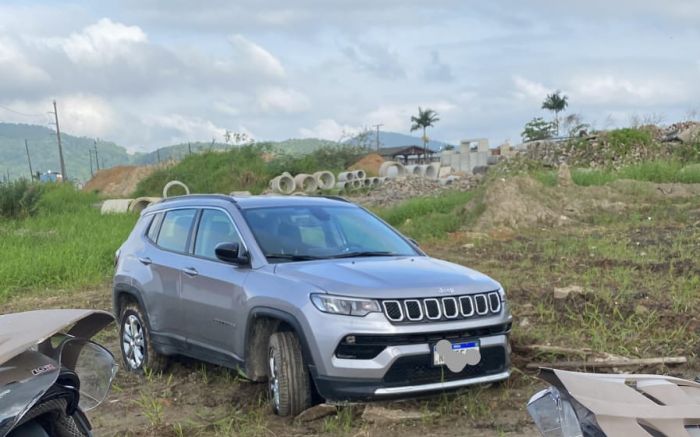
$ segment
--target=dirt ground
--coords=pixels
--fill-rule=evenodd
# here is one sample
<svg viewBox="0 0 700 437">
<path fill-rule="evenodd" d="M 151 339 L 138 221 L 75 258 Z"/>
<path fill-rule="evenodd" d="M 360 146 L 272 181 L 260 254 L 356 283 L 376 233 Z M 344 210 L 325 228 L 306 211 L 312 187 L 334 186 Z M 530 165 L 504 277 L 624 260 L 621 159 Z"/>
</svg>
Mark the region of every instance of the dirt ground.
<svg viewBox="0 0 700 437">
<path fill-rule="evenodd" d="M 520 185 L 499 187 L 486 211 L 498 224 L 461 229 L 440 240 L 422 244 L 430 255 L 474 268 L 500 281 L 505 287 L 515 320 L 511 340 L 513 348 L 513 376 L 506 384 L 466 389 L 460 392 L 398 402 L 372 403 L 421 414 L 418 419 L 388 423 L 370 423 L 362 418 L 365 404 L 339 406 L 337 414 L 305 424 L 272 415 L 266 403 L 263 385 L 247 382 L 232 371 L 182 358 L 175 358 L 167 373 L 136 376 L 120 370 L 111 393 L 105 403 L 89 414 L 97 435 L 169 436 L 194 435 L 288 436 L 323 435 L 402 437 L 419 436 L 531 436 L 538 435 L 524 408 L 529 397 L 544 386 L 526 366 L 530 363 L 548 364 L 557 360 L 589 358 L 597 355 L 636 358 L 685 356 L 689 364 L 674 367 L 618 368 L 606 371 L 667 374 L 691 379 L 700 374 L 700 261 L 700 197 L 694 186 L 681 187 L 634 184 L 622 181 L 600 190 L 564 188 L 547 196 L 548 190 L 527 181 L 515 181 Z M 110 309 L 110 291 L 108 285 L 97 289 L 38 291 L 4 304 L 0 312 L 57 307 L 80 307 Z M 119 358 L 115 327 L 99 337 Z M 538 344 L 577 351 L 572 354 L 533 351 Z M 581 291 L 564 298 L 556 298 L 553 290 L 575 286 Z M 564 223 L 536 218 L 543 208 L 551 218 L 568 213 Z M 537 207 L 518 208 L 517 199 L 524 196 Z M 510 214 L 516 222 L 505 221 Z"/>
<path fill-rule="evenodd" d="M 139 182 L 160 167 L 154 165 L 152 166 L 118 166 L 98 171 L 85 185 L 83 191 L 97 191 L 105 197 L 130 197 L 135 190 Z"/>
</svg>

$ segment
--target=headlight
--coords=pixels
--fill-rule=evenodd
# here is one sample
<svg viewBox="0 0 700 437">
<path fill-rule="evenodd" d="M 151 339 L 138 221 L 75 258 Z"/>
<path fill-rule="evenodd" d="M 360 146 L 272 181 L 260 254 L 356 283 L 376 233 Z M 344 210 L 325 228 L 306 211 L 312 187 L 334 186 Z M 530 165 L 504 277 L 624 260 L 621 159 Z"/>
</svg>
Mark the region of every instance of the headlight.
<svg viewBox="0 0 700 437">
<path fill-rule="evenodd" d="M 313 294 L 311 297 L 312 302 L 316 308 L 323 312 L 335 314 L 358 316 L 362 317 L 372 312 L 382 312 L 377 301 L 369 299 L 360 299 L 321 294 Z"/>
<path fill-rule="evenodd" d="M 543 437 L 579 437 L 583 436 L 580 424 L 573 407 L 569 401 L 563 398 L 557 388 L 552 386 L 533 395 L 529 401 L 527 407 L 528 412 L 533 419 Z"/>
<path fill-rule="evenodd" d="M 502 302 L 505 302 L 506 298 L 505 291 L 503 287 L 500 287 L 498 291 L 499 296 Z"/>
</svg>

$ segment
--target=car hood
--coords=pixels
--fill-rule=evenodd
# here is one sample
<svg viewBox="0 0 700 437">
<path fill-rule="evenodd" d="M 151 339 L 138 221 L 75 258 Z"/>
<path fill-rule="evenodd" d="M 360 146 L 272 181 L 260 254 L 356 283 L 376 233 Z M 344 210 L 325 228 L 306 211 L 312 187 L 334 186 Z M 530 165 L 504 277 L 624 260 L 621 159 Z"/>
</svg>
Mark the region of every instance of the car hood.
<svg viewBox="0 0 700 437">
<path fill-rule="evenodd" d="M 424 256 L 410 257 L 375 257 L 311 261 L 307 262 L 281 263 L 276 265 L 275 273 L 296 280 L 306 282 L 329 293 L 357 297 L 385 298 L 422 297 L 484 292 L 498 289 L 500 284 L 483 274 L 462 266 Z"/>
</svg>

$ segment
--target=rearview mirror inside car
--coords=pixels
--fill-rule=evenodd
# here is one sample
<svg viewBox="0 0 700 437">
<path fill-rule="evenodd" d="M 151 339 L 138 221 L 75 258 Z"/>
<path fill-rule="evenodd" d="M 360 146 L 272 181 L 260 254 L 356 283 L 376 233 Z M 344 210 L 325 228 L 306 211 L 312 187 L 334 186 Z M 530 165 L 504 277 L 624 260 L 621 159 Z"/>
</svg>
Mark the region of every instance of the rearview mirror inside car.
<svg viewBox="0 0 700 437">
<path fill-rule="evenodd" d="M 247 265 L 250 261 L 249 257 L 247 253 L 240 253 L 240 245 L 237 243 L 221 243 L 216 246 L 215 251 L 216 257 L 221 261 L 237 265 Z"/>
</svg>

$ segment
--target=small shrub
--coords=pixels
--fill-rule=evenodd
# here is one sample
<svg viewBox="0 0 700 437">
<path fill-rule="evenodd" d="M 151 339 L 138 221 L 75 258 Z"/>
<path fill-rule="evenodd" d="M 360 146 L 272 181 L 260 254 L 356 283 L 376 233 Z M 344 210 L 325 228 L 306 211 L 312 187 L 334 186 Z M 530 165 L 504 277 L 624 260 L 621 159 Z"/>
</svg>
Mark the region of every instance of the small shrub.
<svg viewBox="0 0 700 437">
<path fill-rule="evenodd" d="M 654 142 L 651 134 L 648 130 L 629 128 L 624 128 L 611 131 L 607 133 L 607 140 L 611 148 L 611 151 L 619 155 L 625 155 L 631 151 L 636 146 L 641 146 L 648 147 Z"/>
<path fill-rule="evenodd" d="M 8 183 L 0 184 L 0 216 L 7 218 L 21 218 L 29 216 L 36 213 L 39 200 L 42 194 L 44 186 L 21 178 L 20 180 Z"/>
<path fill-rule="evenodd" d="M 54 214 L 67 213 L 90 208 L 99 201 L 99 197 L 93 192 L 84 192 L 79 190 L 71 184 L 65 183 L 59 183 L 57 184 L 46 184 L 38 204 L 38 211 L 42 214 Z"/>
</svg>

